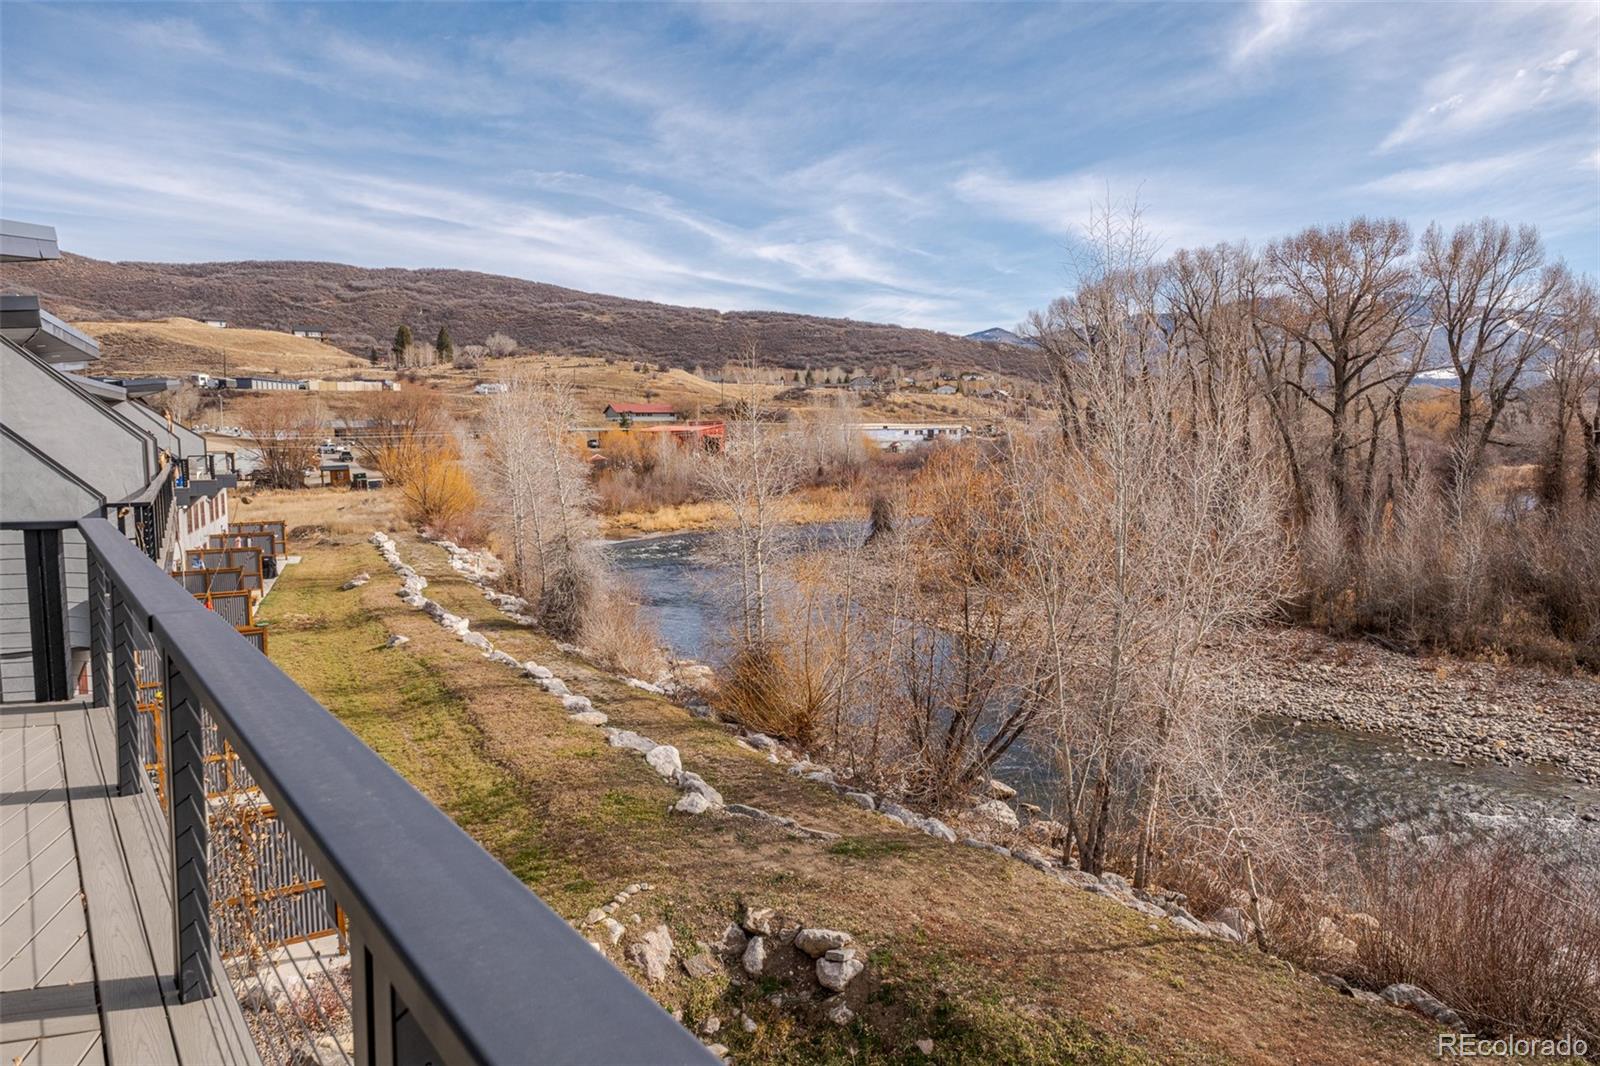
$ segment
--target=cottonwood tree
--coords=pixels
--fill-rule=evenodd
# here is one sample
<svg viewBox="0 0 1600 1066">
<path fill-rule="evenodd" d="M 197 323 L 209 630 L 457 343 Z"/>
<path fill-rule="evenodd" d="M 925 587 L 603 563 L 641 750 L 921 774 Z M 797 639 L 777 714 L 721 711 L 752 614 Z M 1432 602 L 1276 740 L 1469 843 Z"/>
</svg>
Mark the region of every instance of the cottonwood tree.
<svg viewBox="0 0 1600 1066">
<path fill-rule="evenodd" d="M 736 582 L 734 611 L 740 650 L 757 654 L 768 644 L 775 568 L 785 546 L 786 499 L 799 480 L 798 448 L 791 434 L 782 426 L 770 423 L 759 391 L 744 399 L 743 419 L 729 424 L 720 453 L 703 464 L 700 479 L 709 498 L 724 505 L 730 513 L 729 527 L 717 537 L 720 550 L 733 569 Z M 743 364 L 753 371 L 760 354 L 752 343 L 745 348 Z"/>
<path fill-rule="evenodd" d="M 509 577 L 516 593 L 536 602 L 542 597 L 549 573 L 546 555 L 546 527 L 549 517 L 541 503 L 547 486 L 538 424 L 544 393 L 537 379 L 523 372 L 506 379 L 507 391 L 490 396 L 484 417 L 485 465 L 493 491 L 488 497 L 491 519 L 510 556 Z"/>
<path fill-rule="evenodd" d="M 489 334 L 483 345 L 490 357 L 500 358 L 511 355 L 517 348 L 517 343 L 511 336 L 499 331 Z"/>
<path fill-rule="evenodd" d="M 259 487 L 297 489 L 305 487 L 307 473 L 317 465 L 317 444 L 326 429 L 326 417 L 320 402 L 310 396 L 269 395 L 252 404 L 239 422 L 244 438 L 256 454 L 257 462 L 251 476 Z"/>
<path fill-rule="evenodd" d="M 1279 481 L 1260 451 L 1247 448 L 1248 396 L 1243 374 L 1211 375 L 1210 398 L 1198 408 L 1190 403 L 1193 374 L 1185 347 L 1172 345 L 1161 299 L 1163 280 L 1135 210 L 1121 220 L 1107 211 L 1095 219 L 1077 292 L 1055 306 L 1056 350 L 1074 353 L 1068 377 L 1077 410 L 1062 437 L 1053 443 L 1037 442 L 1011 468 L 1022 504 L 1018 509 L 1030 599 L 1046 626 L 1042 697 L 1055 720 L 1070 835 L 1084 869 L 1099 872 L 1107 860 L 1116 807 L 1133 803 L 1135 880 L 1142 886 L 1150 878 L 1156 831 L 1189 735 L 1208 705 L 1197 679 L 1203 648 L 1227 627 L 1246 625 L 1268 607 L 1282 574 Z"/>
<path fill-rule="evenodd" d="M 1591 279 L 1575 280 L 1565 288 L 1544 331 L 1539 363 L 1549 382 L 1549 427 L 1541 477 L 1541 496 L 1553 510 L 1560 511 L 1568 500 L 1567 473 L 1569 442 L 1575 427 L 1581 461 L 1580 497 L 1589 503 L 1600 501 L 1600 292 Z"/>
<path fill-rule="evenodd" d="M 577 637 L 604 584 L 603 566 L 595 547 L 597 528 L 592 509 L 594 495 L 580 441 L 572 432 L 578 410 L 569 384 L 525 372 L 510 377 L 507 391 L 492 398 L 486 427 L 489 440 L 486 460 L 503 497 L 497 509 L 504 539 L 509 543 L 515 573 L 525 596 L 536 601 L 540 623 L 549 633 L 567 639 Z"/>
<path fill-rule="evenodd" d="M 1547 264 L 1537 230 L 1527 225 L 1514 230 L 1504 223 L 1488 219 L 1458 227 L 1447 235 L 1436 223 L 1426 230 L 1421 241 L 1418 267 L 1432 327 L 1447 353 L 1456 378 L 1457 413 L 1450 469 L 1455 492 L 1478 475 L 1487 449 L 1531 361 L 1544 349 L 1551 316 L 1570 281 L 1563 266 Z"/>
<path fill-rule="evenodd" d="M 177 424 L 187 426 L 203 404 L 203 398 L 198 388 L 191 382 L 186 381 L 163 395 L 163 407 L 166 414 Z"/>
<path fill-rule="evenodd" d="M 386 391 L 370 394 L 363 409 L 368 425 L 354 443 L 355 453 L 363 464 L 381 471 L 390 483 L 402 487 L 418 468 L 422 453 L 445 438 L 453 436 L 454 428 L 435 394 L 425 389 L 413 388 L 401 391 Z"/>
<path fill-rule="evenodd" d="M 1409 260 L 1410 232 L 1399 220 L 1357 218 L 1346 225 L 1309 229 L 1268 246 L 1263 259 L 1274 294 L 1259 305 L 1266 321 L 1290 347 L 1309 356 L 1314 372 L 1306 376 L 1268 375 L 1268 390 L 1291 392 L 1326 416 L 1326 479 L 1339 521 L 1351 530 L 1371 505 L 1378 445 L 1385 423 L 1402 402 L 1404 390 L 1419 369 L 1421 354 L 1416 276 Z"/>
</svg>

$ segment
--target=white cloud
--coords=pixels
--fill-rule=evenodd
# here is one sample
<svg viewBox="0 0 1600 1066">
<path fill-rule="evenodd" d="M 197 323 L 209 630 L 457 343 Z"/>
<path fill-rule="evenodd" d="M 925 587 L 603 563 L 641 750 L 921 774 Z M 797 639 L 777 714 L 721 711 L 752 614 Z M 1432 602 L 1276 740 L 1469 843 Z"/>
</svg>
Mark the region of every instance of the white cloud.
<svg viewBox="0 0 1600 1066">
<path fill-rule="evenodd" d="M 1600 32 L 1600 5 L 1587 5 L 1581 9 L 1529 5 L 1509 10 L 1488 8 L 1480 29 L 1449 58 L 1446 66 L 1424 82 L 1420 101 L 1382 138 L 1380 153 L 1415 144 L 1427 145 L 1499 129 L 1515 121 L 1572 108 L 1587 111 L 1593 124 L 1600 101 L 1600 61 L 1593 46 L 1585 50 L 1568 47 L 1575 40 L 1594 41 Z"/>
<path fill-rule="evenodd" d="M 1086 171 L 1038 179 L 1020 179 L 995 170 L 972 169 L 956 180 L 951 188 L 959 198 L 986 208 L 996 216 L 1036 227 L 1058 238 L 1079 239 L 1093 219 L 1108 209 L 1117 217 L 1137 208 L 1140 226 L 1161 252 L 1271 234 L 1281 210 L 1275 201 L 1258 195 L 1253 199 L 1242 190 L 1216 185 L 1192 173 L 1180 175 L 1151 171 L 1137 175 L 1108 171 Z"/>
<path fill-rule="evenodd" d="M 1266 59 L 1285 49 L 1297 40 L 1306 25 L 1309 7 L 1303 0 L 1258 0 L 1253 6 L 1250 15 L 1236 33 L 1229 52 L 1229 64 L 1236 67 Z"/>
<path fill-rule="evenodd" d="M 1362 192 L 1409 197 L 1424 196 L 1457 195 L 1483 188 L 1517 174 L 1534 162 L 1539 153 L 1524 150 L 1479 159 L 1459 160 L 1423 167 L 1404 169 L 1367 182 L 1357 188 Z"/>
</svg>

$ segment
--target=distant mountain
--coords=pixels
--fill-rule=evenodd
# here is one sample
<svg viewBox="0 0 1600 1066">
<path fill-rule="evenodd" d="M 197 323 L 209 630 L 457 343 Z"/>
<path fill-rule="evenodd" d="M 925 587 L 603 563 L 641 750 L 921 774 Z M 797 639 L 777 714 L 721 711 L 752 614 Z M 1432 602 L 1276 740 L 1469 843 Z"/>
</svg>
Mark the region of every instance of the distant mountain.
<svg viewBox="0 0 1600 1066">
<path fill-rule="evenodd" d="M 653 362 L 673 367 L 714 369 L 737 358 L 744 343 L 756 340 L 764 363 L 795 367 L 862 369 L 979 368 L 1032 376 L 1034 362 L 1016 349 L 929 330 L 781 312 L 720 312 L 589 293 L 510 277 L 456 270 L 371 269 L 323 262 L 254 261 L 193 264 L 109 262 L 64 254 L 61 259 L 7 274 L 7 285 L 39 294 L 55 313 L 71 320 L 146 320 L 180 316 L 201 320 L 219 318 L 234 326 L 283 331 L 299 328 L 321 330 L 329 342 L 357 355 L 388 350 L 398 325 L 408 323 L 417 338 L 430 341 L 444 324 L 457 345 L 479 342 L 496 330 L 511 335 L 523 348 Z"/>
<path fill-rule="evenodd" d="M 994 327 L 965 335 L 964 339 L 990 344 L 999 344 L 1030 348 L 1037 347 L 1037 343 L 1030 339 L 1022 337 L 1007 329 L 1000 327 Z"/>
</svg>

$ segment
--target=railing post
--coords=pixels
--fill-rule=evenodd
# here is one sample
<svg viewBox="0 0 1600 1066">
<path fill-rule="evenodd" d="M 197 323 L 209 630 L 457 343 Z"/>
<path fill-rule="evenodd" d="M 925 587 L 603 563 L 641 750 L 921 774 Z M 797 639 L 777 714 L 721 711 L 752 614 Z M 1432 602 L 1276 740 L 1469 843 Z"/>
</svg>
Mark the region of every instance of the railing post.
<svg viewBox="0 0 1600 1066">
<path fill-rule="evenodd" d="M 114 705 L 118 775 L 118 795 L 127 796 L 137 794 L 142 788 L 144 772 L 139 742 L 137 666 L 135 662 L 134 621 L 131 611 L 119 587 L 113 580 L 110 591 L 110 615 L 113 665 Z"/>
<path fill-rule="evenodd" d="M 96 553 L 85 544 L 88 568 L 90 627 L 90 673 L 94 705 L 110 707 L 114 705 L 109 681 L 110 628 L 107 616 L 106 585 L 104 570 Z"/>
<path fill-rule="evenodd" d="M 207 998 L 215 992 L 211 966 L 212 942 L 208 864 L 207 795 L 205 790 L 202 709 L 176 656 L 167 653 L 165 681 L 168 784 L 168 815 L 170 832 L 174 910 L 175 973 L 180 1001 L 187 1002 Z"/>
</svg>

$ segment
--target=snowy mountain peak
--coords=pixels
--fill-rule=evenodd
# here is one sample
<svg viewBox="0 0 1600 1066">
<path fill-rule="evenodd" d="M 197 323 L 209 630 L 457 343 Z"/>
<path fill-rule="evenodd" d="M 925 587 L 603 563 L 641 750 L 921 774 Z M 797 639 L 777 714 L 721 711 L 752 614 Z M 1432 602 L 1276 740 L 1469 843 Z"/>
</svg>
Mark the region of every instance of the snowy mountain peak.
<svg viewBox="0 0 1600 1066">
<path fill-rule="evenodd" d="M 1034 341 L 1019 336 L 1011 331 L 1001 327 L 993 327 L 966 335 L 965 339 L 987 343 L 1006 344 L 1024 347 L 1032 347 L 1036 346 Z"/>
</svg>

